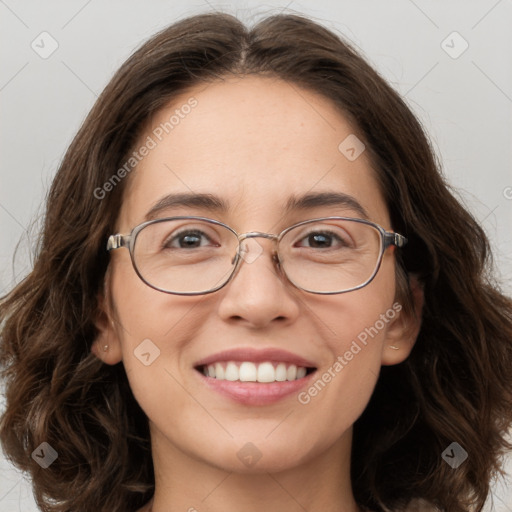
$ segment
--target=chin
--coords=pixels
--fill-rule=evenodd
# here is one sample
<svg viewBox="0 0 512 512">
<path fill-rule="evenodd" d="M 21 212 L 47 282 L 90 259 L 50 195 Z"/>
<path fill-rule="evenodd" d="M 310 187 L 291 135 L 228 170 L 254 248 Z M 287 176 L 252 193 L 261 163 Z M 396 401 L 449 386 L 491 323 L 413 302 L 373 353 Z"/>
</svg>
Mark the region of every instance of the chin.
<svg viewBox="0 0 512 512">
<path fill-rule="evenodd" d="M 310 451 L 304 451 L 305 448 L 309 448 L 312 444 L 297 440 L 291 440 L 289 436 L 277 436 L 273 439 L 266 439 L 256 435 L 251 441 L 251 437 L 246 435 L 243 439 L 239 438 L 226 446 L 216 441 L 216 451 L 209 450 L 207 459 L 204 453 L 197 454 L 198 458 L 202 458 L 205 462 L 222 470 L 242 474 L 254 474 L 273 473 L 288 470 L 298 466 L 314 456 Z M 213 441 L 206 441 L 206 445 L 213 446 Z"/>
</svg>

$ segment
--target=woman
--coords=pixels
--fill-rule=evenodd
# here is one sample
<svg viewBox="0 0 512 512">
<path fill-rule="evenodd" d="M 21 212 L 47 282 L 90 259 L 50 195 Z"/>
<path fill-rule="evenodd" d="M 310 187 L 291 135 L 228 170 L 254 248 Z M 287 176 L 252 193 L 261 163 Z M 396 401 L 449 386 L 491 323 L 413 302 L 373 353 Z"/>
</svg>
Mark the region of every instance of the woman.
<svg viewBox="0 0 512 512">
<path fill-rule="evenodd" d="M 297 15 L 270 16 L 249 30 L 231 15 L 215 13 L 186 18 L 157 34 L 128 59 L 106 88 L 67 151 L 49 194 L 45 224 L 33 272 L 1 301 L 2 352 L 7 404 L 0 431 L 3 449 L 16 465 L 31 472 L 38 505 L 46 511 L 206 511 L 265 510 L 389 511 L 413 509 L 461 511 L 481 510 L 504 449 L 511 449 L 504 436 L 512 421 L 512 304 L 488 274 L 488 242 L 481 228 L 448 190 L 422 128 L 404 102 L 351 47 L 323 27 Z"/>
</svg>

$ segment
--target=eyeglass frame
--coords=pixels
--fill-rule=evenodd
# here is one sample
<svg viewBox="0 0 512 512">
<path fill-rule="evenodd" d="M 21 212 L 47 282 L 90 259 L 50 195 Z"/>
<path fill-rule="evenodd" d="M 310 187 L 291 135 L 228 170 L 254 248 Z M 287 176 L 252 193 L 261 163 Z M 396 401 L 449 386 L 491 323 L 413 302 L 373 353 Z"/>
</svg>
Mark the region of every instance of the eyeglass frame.
<svg viewBox="0 0 512 512">
<path fill-rule="evenodd" d="M 287 281 L 295 287 L 305 292 L 324 295 L 329 295 L 345 293 L 363 288 L 373 280 L 380 269 L 384 253 L 389 246 L 404 247 L 408 241 L 406 237 L 398 233 L 386 230 L 375 222 L 359 218 L 332 216 L 305 220 L 288 227 L 278 234 L 266 233 L 256 231 L 239 234 L 232 228 L 223 222 L 205 217 L 197 216 L 176 216 L 170 217 L 153 219 L 142 223 L 134 227 L 129 234 L 114 233 L 108 237 L 106 248 L 108 252 L 123 247 L 128 248 L 133 268 L 140 279 L 148 286 L 163 293 L 190 296 L 210 294 L 217 291 L 225 286 L 233 279 L 239 268 L 242 260 L 240 256 L 242 242 L 249 238 L 262 237 L 276 241 L 276 248 L 272 254 L 272 258 Z M 235 255 L 234 265 L 230 275 L 224 283 L 213 289 L 203 292 L 174 292 L 162 289 L 148 282 L 141 274 L 135 262 L 134 253 L 135 243 L 138 235 L 146 226 L 162 222 L 185 219 L 200 220 L 227 228 L 238 238 L 238 249 Z M 291 230 L 301 225 L 326 220 L 338 220 L 353 221 L 371 226 L 379 232 L 381 239 L 381 247 L 377 263 L 372 275 L 363 283 L 355 287 L 335 292 L 316 292 L 302 288 L 291 281 L 283 267 L 279 258 L 279 244 L 284 235 Z"/>
</svg>

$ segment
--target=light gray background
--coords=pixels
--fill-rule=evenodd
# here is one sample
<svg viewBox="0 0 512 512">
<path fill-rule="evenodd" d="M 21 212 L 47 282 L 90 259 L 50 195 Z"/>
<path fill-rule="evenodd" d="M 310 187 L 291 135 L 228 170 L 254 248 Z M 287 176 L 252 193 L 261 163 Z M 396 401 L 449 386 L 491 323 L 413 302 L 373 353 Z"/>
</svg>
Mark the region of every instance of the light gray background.
<svg viewBox="0 0 512 512">
<path fill-rule="evenodd" d="M 30 1 L 0 0 L 0 97 L 1 113 L 0 136 L 0 295 L 30 269 L 29 249 L 34 237 L 28 229 L 33 220 L 37 229 L 42 201 L 65 150 L 94 101 L 114 72 L 133 50 L 157 30 L 181 18 L 215 8 L 229 12 L 248 22 L 282 11 L 307 14 L 350 39 L 406 99 L 428 131 L 448 179 L 461 199 L 483 225 L 492 241 L 499 278 L 508 294 L 512 292 L 512 33 L 512 0 L 454 0 L 436 1 L 414 0 L 317 0 L 258 3 L 251 1 L 232 2 L 147 0 L 139 1 L 62 0 Z M 0 456 L 0 512 L 36 511 L 28 482 Z M 510 474 L 505 481 L 494 486 L 494 511 L 512 512 L 512 478 Z M 41 58 L 30 46 L 46 30 L 58 43 L 58 49 L 47 59 Z M 12 261 L 15 244 L 21 240 L 15 265 Z M 508 471 L 512 474 L 512 462 L 508 457 Z M 458 57 L 465 44 L 470 46 Z"/>
</svg>

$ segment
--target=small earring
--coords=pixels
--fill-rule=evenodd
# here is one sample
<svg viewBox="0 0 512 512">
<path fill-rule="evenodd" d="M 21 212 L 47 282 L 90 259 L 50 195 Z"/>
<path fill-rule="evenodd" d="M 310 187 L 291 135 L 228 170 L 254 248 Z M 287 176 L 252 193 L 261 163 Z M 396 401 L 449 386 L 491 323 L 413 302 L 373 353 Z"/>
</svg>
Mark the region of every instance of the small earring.
<svg viewBox="0 0 512 512">
<path fill-rule="evenodd" d="M 393 345 L 389 345 L 389 349 L 390 348 L 394 350 L 399 350 L 399 347 L 397 347 Z"/>
<path fill-rule="evenodd" d="M 108 350 L 109 346 L 108 345 L 104 345 L 103 350 L 105 352 Z"/>
</svg>

